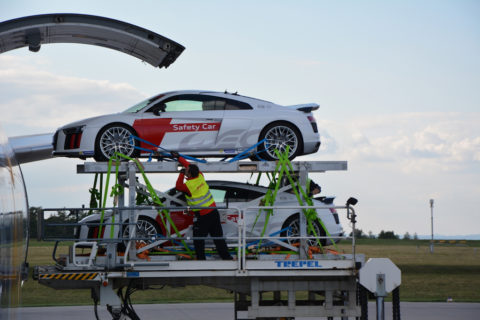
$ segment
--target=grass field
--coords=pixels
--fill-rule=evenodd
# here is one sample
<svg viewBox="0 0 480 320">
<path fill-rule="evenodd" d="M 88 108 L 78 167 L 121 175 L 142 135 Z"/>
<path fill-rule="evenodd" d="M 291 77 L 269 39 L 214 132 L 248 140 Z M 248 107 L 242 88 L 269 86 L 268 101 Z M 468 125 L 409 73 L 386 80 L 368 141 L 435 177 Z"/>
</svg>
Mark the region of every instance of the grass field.
<svg viewBox="0 0 480 320">
<path fill-rule="evenodd" d="M 374 240 L 367 239 L 358 241 L 357 252 L 365 254 L 367 258 L 384 257 L 390 258 L 402 271 L 402 284 L 400 288 L 400 296 L 402 301 L 446 301 L 449 297 L 458 302 L 480 302 L 480 241 L 469 241 L 465 243 L 450 243 L 434 244 L 434 254 L 430 253 L 429 241 L 413 240 Z"/>
<path fill-rule="evenodd" d="M 392 240 L 362 239 L 357 241 L 356 252 L 365 254 L 366 258 L 383 257 L 389 258 L 402 270 L 402 284 L 400 288 L 400 296 L 402 301 L 446 301 L 449 297 L 458 302 L 480 302 L 480 241 L 475 241 L 435 244 L 434 253 L 429 252 L 429 242 L 424 240 Z M 167 287 L 156 290 L 137 291 L 132 297 L 133 303 L 199 302 L 210 301 L 233 301 L 233 294 L 224 290 L 200 286 L 189 286 L 184 288 L 173 288 Z M 23 306 L 70 305 L 92 304 L 89 290 L 54 290 L 39 284 L 30 278 L 23 287 Z M 31 241 L 28 256 L 28 260 L 32 270 L 34 265 L 53 265 L 52 255 L 53 243 Z M 351 253 L 351 244 L 341 244 L 338 249 L 347 253 Z M 57 250 L 57 254 L 67 253 L 67 246 L 62 246 Z"/>
</svg>

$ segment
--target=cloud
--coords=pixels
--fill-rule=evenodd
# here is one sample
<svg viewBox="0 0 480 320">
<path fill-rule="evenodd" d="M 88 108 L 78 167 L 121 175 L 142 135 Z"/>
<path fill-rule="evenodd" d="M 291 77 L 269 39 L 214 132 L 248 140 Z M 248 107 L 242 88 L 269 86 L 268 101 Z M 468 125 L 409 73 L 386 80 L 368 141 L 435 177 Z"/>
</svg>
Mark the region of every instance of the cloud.
<svg viewBox="0 0 480 320">
<path fill-rule="evenodd" d="M 315 67 L 320 66 L 325 64 L 326 63 L 318 60 L 309 59 L 311 60 L 305 59 L 303 60 L 294 60 L 293 63 L 294 64 L 301 67 Z"/>
<path fill-rule="evenodd" d="M 480 130 L 477 125 L 480 121 L 480 113 L 462 113 L 458 112 L 440 113 L 412 113 L 385 115 L 373 117 L 363 116 L 339 123 L 328 121 L 319 122 L 319 126 L 328 133 L 325 151 L 353 161 L 372 162 L 381 162 L 394 164 L 401 170 L 407 173 L 420 172 L 424 170 L 445 172 L 466 169 L 480 161 Z M 338 152 L 329 152 L 329 146 L 334 146 Z"/>
<path fill-rule="evenodd" d="M 463 171 L 480 162 L 480 130 L 477 125 L 480 121 L 480 113 L 442 112 L 418 112 L 381 115 L 367 115 L 335 121 L 319 117 L 318 125 L 322 142 L 319 153 L 314 158 L 329 157 L 333 160 L 346 159 L 351 162 L 388 164 L 406 173 L 421 172 L 425 170 L 432 172 Z M 49 131 L 52 132 L 58 127 L 73 121 L 93 116 L 121 111 L 146 97 L 141 92 L 129 84 L 103 80 L 95 80 L 59 75 L 47 70 L 50 62 L 41 58 L 30 58 L 2 55 L 0 59 L 0 111 L 2 115 L 2 122 L 9 136 Z"/>
<path fill-rule="evenodd" d="M 2 115 L 2 123 L 18 126 L 20 130 L 54 131 L 57 127 L 76 120 L 108 113 L 119 112 L 146 97 L 132 86 L 125 83 L 116 83 L 105 80 L 95 80 L 58 75 L 43 69 L 41 61 L 35 59 L 10 56 L 0 56 L 0 94 L 3 98 L 0 102 L 0 111 Z M 21 131 L 14 134 L 23 134 Z"/>
</svg>

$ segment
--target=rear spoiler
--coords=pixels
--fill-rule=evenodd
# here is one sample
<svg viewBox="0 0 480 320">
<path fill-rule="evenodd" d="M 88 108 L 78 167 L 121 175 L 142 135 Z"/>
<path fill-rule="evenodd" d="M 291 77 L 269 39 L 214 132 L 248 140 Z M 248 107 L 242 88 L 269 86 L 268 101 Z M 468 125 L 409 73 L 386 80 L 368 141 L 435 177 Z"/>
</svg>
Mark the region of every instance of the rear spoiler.
<svg viewBox="0 0 480 320">
<path fill-rule="evenodd" d="M 318 104 L 314 103 L 308 103 L 306 104 L 302 104 L 286 106 L 287 108 L 294 109 L 307 113 L 309 113 L 313 111 L 318 110 L 320 106 Z"/>
</svg>

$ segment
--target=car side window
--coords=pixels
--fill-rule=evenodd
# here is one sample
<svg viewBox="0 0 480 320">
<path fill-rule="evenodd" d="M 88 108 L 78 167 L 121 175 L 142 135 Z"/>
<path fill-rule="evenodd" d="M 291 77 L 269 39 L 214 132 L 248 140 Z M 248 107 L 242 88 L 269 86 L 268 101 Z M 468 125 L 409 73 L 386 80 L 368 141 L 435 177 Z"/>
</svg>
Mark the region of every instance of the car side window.
<svg viewBox="0 0 480 320">
<path fill-rule="evenodd" d="M 263 194 L 255 191 L 239 188 L 229 188 L 229 189 L 227 193 L 227 198 L 229 202 L 247 202 L 255 199 L 259 197 L 263 196 Z"/>
<path fill-rule="evenodd" d="M 228 99 L 217 97 L 204 96 L 205 100 L 203 104 L 203 110 L 248 110 L 253 108 L 248 104 L 240 101 Z"/>
<path fill-rule="evenodd" d="M 254 200 L 261 197 L 265 196 L 265 193 L 255 191 L 251 190 L 248 190 L 248 201 Z"/>
<path fill-rule="evenodd" d="M 202 106 L 203 102 L 201 101 L 194 100 L 190 99 L 178 99 L 180 100 L 176 100 L 170 101 L 165 103 L 165 110 L 166 112 L 187 111 L 202 111 Z"/>
<path fill-rule="evenodd" d="M 202 111 L 203 109 L 204 97 L 200 95 L 186 94 L 174 96 L 164 100 L 158 101 L 145 112 L 152 112 L 156 113 L 165 112 L 190 111 Z"/>
<path fill-rule="evenodd" d="M 212 96 L 207 95 L 189 94 L 185 94 L 172 97 L 165 100 L 159 101 L 148 109 L 147 112 L 165 112 L 188 111 L 201 111 L 246 110 L 252 109 L 252 107 L 247 103 L 235 100 Z"/>
<path fill-rule="evenodd" d="M 210 191 L 213 197 L 215 202 L 218 203 L 222 203 L 226 202 L 225 199 L 226 192 L 225 190 L 217 189 L 210 188 Z"/>
<path fill-rule="evenodd" d="M 253 108 L 247 103 L 235 100 L 226 99 L 225 111 L 226 110 L 250 110 Z"/>
</svg>

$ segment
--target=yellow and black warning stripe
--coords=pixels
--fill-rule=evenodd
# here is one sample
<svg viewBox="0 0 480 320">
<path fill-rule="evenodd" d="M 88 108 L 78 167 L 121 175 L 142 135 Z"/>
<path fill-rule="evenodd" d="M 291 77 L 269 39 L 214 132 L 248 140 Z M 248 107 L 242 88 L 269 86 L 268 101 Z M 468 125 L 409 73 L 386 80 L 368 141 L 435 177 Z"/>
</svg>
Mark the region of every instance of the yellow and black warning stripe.
<svg viewBox="0 0 480 320">
<path fill-rule="evenodd" d="M 40 274 L 39 277 L 40 280 L 48 280 L 46 279 L 55 280 L 93 280 L 97 277 L 98 273 L 98 272 L 94 273 L 62 273 L 44 274 Z"/>
</svg>

